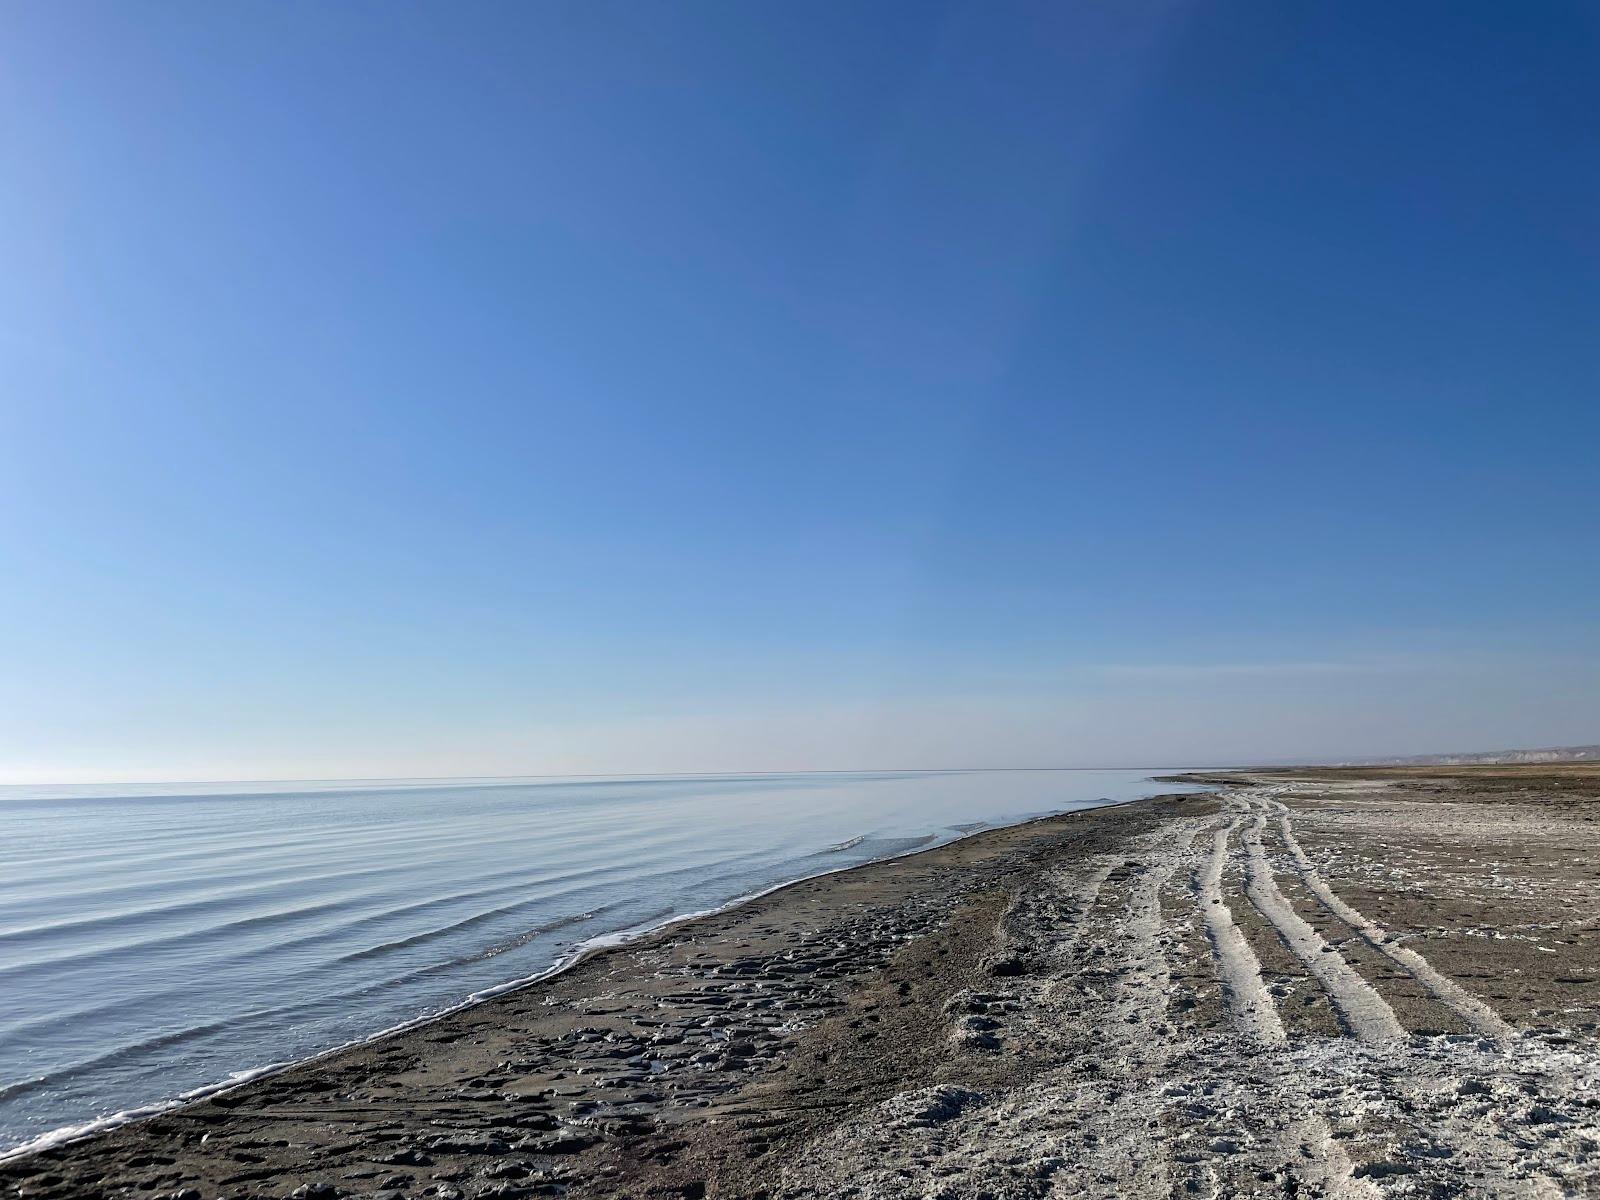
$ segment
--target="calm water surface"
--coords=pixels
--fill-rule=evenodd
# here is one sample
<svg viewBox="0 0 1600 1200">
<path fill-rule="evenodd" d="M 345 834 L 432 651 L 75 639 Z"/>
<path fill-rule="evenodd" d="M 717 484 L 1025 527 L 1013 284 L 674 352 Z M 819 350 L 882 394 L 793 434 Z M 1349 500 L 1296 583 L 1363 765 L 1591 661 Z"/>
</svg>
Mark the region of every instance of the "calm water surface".
<svg viewBox="0 0 1600 1200">
<path fill-rule="evenodd" d="M 60 1130 L 104 1119 L 364 1037 L 550 969 L 585 943 L 716 906 L 789 880 L 952 839 L 976 828 L 1181 789 L 1149 782 L 1147 771 L 1028 771 L 631 778 L 0 789 L 0 1153 Z"/>
</svg>

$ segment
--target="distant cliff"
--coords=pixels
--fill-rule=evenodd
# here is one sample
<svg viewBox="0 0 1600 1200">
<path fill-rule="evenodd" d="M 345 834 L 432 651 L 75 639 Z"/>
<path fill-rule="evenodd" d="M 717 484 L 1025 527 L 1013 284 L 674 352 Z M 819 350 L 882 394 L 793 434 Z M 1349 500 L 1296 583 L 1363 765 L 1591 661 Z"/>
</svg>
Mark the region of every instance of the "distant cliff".
<svg viewBox="0 0 1600 1200">
<path fill-rule="evenodd" d="M 1376 759 L 1343 765 L 1450 765 L 1552 763 L 1600 761 L 1600 745 L 1480 752 L 1452 753 Z"/>
</svg>

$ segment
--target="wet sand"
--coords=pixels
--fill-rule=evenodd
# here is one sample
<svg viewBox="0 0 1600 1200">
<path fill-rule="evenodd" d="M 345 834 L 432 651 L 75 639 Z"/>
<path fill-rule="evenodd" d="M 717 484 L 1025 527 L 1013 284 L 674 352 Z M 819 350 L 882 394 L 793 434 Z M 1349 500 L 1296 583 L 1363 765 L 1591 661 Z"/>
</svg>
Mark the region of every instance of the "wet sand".
<svg viewBox="0 0 1600 1200">
<path fill-rule="evenodd" d="M 719 1196 L 858 1197 L 1600 1195 L 1600 768 L 1539 767 L 1257 772 L 1209 777 L 1217 794 L 1163 798 L 1040 821 L 801 884 L 592 957 L 559 977 L 385 1039 L 252 1082 L 221 1096 L 0 1166 L 6 1196 L 325 1197 Z"/>
</svg>

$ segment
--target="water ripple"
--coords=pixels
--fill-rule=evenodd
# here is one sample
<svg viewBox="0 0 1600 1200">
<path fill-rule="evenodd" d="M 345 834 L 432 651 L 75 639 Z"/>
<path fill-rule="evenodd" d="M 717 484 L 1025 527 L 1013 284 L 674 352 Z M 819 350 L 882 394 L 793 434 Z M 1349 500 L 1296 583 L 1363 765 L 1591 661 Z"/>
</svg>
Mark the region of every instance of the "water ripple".
<svg viewBox="0 0 1600 1200">
<path fill-rule="evenodd" d="M 0 1023 L 0 1151 L 115 1113 L 140 1112 L 244 1073 L 312 1055 L 545 972 L 581 943 L 722 904 L 791 879 L 944 840 L 974 828 L 1161 791 L 1137 771 L 1114 772 L 950 772 L 241 785 L 234 787 L 0 789 L 7 836 L 0 848 L 0 979 L 8 1002 Z"/>
</svg>

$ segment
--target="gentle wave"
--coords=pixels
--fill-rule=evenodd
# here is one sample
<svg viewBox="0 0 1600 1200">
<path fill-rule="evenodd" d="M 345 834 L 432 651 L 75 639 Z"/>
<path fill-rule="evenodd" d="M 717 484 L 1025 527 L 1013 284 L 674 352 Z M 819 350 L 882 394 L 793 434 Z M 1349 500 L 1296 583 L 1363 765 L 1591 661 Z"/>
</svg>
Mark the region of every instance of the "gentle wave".
<svg viewBox="0 0 1600 1200">
<path fill-rule="evenodd" d="M 785 884 L 1045 813 L 1120 801 L 1162 790 L 1141 772 L 963 772 L 452 782 L 196 789 L 26 793 L 0 788 L 8 836 L 0 861 L 0 971 L 10 1006 L 0 1024 L 0 1156 L 47 1144 L 188 1098 L 544 978 L 590 951 Z"/>
</svg>

